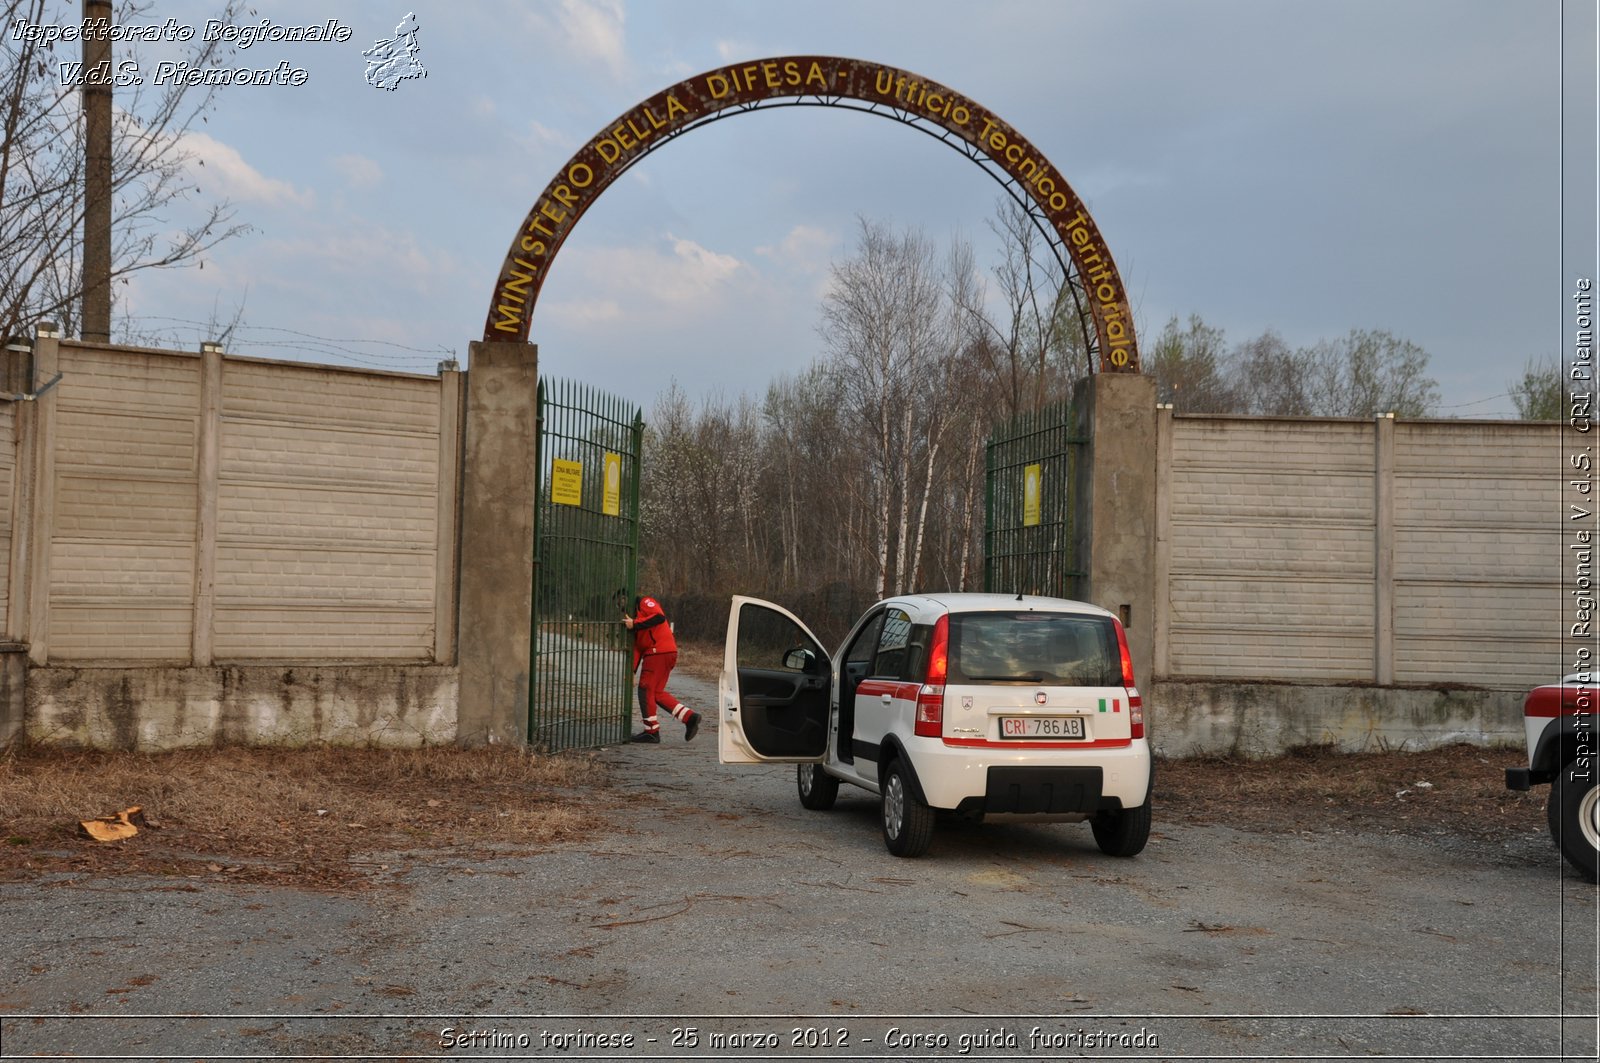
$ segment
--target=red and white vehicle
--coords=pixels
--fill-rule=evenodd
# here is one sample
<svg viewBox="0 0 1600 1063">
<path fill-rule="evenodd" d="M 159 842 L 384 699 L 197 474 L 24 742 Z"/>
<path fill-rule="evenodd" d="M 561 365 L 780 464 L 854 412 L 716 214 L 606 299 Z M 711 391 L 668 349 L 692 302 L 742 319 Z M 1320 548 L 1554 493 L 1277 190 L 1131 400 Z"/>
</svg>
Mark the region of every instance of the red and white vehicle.
<svg viewBox="0 0 1600 1063">
<path fill-rule="evenodd" d="M 1600 860 L 1600 790 L 1597 786 L 1595 744 L 1599 689 L 1593 672 L 1568 675 L 1560 683 L 1541 686 L 1528 693 L 1524 701 L 1524 718 L 1528 749 L 1528 767 L 1506 769 L 1506 787 L 1525 792 L 1535 784 L 1552 783 L 1546 814 L 1553 839 L 1569 864 L 1592 881 L 1597 879 L 1597 864 Z"/>
<path fill-rule="evenodd" d="M 1151 754 L 1125 633 L 1115 615 L 1094 606 L 1062 599 L 946 592 L 886 598 L 866 611 L 831 658 L 805 624 L 782 607 L 752 598 L 733 598 L 719 690 L 719 759 L 724 763 L 796 763 L 800 802 L 809 809 L 830 809 L 843 782 L 880 794 L 884 843 L 893 855 L 917 856 L 928 848 L 937 811 L 980 820 L 1089 821 L 1100 849 L 1114 856 L 1133 856 L 1144 848 L 1150 832 Z"/>
</svg>

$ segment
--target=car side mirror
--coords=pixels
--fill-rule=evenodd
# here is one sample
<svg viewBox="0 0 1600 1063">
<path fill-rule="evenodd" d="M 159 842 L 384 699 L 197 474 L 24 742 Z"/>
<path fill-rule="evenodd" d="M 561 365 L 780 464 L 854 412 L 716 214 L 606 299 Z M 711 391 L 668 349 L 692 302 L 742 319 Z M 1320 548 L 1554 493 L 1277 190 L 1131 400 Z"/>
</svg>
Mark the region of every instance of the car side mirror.
<svg viewBox="0 0 1600 1063">
<path fill-rule="evenodd" d="M 797 647 L 786 652 L 783 658 L 783 666 L 788 669 L 809 673 L 817 670 L 817 657 L 811 649 L 804 647 Z"/>
</svg>

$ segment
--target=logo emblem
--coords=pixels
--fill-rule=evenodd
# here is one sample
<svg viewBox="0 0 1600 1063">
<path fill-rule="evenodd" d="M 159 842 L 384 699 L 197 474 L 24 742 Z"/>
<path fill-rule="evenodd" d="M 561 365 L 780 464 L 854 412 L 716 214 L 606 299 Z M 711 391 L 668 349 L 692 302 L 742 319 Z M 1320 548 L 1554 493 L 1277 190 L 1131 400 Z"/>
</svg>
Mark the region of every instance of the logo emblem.
<svg viewBox="0 0 1600 1063">
<path fill-rule="evenodd" d="M 415 55 L 421 50 L 417 40 L 419 28 L 415 13 L 408 13 L 395 29 L 395 34 L 391 39 L 375 41 L 372 47 L 361 53 L 368 60 L 364 80 L 373 87 L 394 91 L 403 80 L 426 78 L 427 72 Z"/>
<path fill-rule="evenodd" d="M 1035 695 L 1036 704 L 1043 705 L 1047 703 L 1047 694 L 1043 691 L 1038 691 Z"/>
<path fill-rule="evenodd" d="M 971 709 L 973 706 L 973 696 L 962 696 L 962 707 L 965 709 Z"/>
</svg>

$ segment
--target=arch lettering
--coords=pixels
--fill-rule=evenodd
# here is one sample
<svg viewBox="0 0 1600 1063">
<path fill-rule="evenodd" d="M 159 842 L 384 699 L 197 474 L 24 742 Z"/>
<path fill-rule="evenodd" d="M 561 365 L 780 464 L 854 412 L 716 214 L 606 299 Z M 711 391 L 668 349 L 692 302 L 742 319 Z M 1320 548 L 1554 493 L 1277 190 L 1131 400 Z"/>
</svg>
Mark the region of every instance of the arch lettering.
<svg viewBox="0 0 1600 1063">
<path fill-rule="evenodd" d="M 1095 326 L 1101 372 L 1138 372 L 1139 361 L 1128 297 L 1107 245 L 1089 213 L 1062 174 L 1027 139 L 989 110 L 946 86 L 904 70 L 870 62 L 827 56 L 786 56 L 724 66 L 681 81 L 630 109 L 591 138 L 546 186 L 520 226 L 502 266 L 484 328 L 484 341 L 527 342 L 535 302 L 554 257 L 577 222 L 605 189 L 631 165 L 674 136 L 727 111 L 779 99 L 824 103 L 846 99 L 881 107 L 886 116 L 907 115 L 939 127 L 975 149 L 1006 174 L 1034 204 L 1072 258 Z"/>
</svg>

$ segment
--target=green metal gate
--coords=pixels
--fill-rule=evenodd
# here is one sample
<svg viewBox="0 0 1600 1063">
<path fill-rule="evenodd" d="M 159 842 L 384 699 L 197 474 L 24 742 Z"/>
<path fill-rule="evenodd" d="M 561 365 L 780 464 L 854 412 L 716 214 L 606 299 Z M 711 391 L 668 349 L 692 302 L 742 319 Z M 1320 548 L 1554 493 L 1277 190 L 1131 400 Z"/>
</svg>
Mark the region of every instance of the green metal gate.
<svg viewBox="0 0 1600 1063">
<path fill-rule="evenodd" d="M 529 744 L 546 751 L 593 747 L 623 740 L 630 731 L 632 687 L 631 640 L 620 622 L 624 606 L 631 612 L 637 577 L 640 458 L 643 423 L 638 408 L 573 381 L 540 381 L 538 391 L 538 489 L 534 540 L 533 637 L 528 726 Z"/>
<path fill-rule="evenodd" d="M 985 588 L 989 592 L 1037 594 L 1070 598 L 1080 597 L 1084 571 L 1077 556 L 1075 497 L 1079 462 L 1086 439 L 1079 434 L 1070 403 L 1061 403 L 1019 416 L 996 428 L 988 443 L 986 465 Z"/>
</svg>

